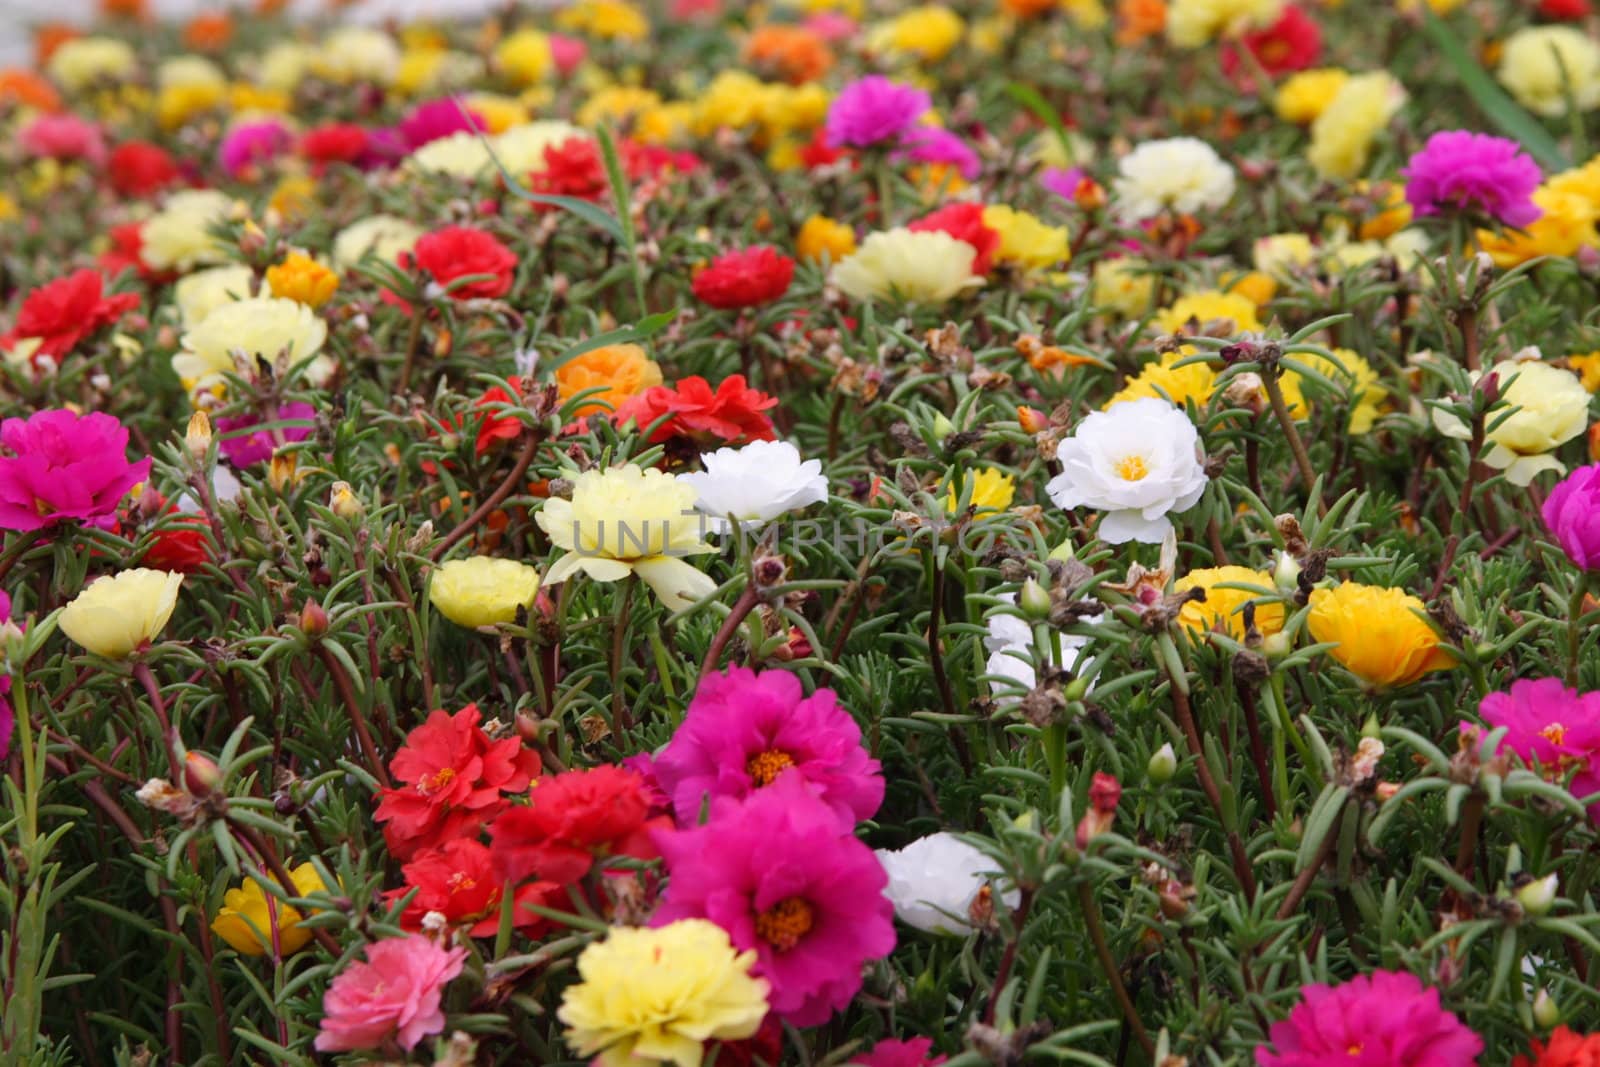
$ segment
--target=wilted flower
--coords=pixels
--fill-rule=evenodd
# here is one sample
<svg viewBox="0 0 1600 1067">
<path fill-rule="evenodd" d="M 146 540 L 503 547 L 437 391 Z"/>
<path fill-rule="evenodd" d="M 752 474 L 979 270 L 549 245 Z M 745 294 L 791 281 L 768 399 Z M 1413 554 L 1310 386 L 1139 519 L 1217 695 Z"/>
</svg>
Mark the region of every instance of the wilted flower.
<svg viewBox="0 0 1600 1067">
<path fill-rule="evenodd" d="M 300 925 L 302 916 L 296 909 L 272 896 L 270 902 L 266 892 L 254 877 L 246 877 L 238 888 L 228 890 L 224 897 L 224 906 L 217 911 L 210 928 L 237 951 L 247 956 L 259 956 L 274 952 L 273 929 L 277 928 L 277 953 L 283 956 L 292 955 L 309 943 L 313 935 L 311 930 Z M 304 897 L 327 890 L 313 863 L 307 862 L 288 871 L 294 888 L 291 896 Z"/>
<path fill-rule="evenodd" d="M 972 930 L 971 906 L 989 884 L 991 875 L 998 875 L 998 865 L 988 855 L 950 833 L 938 832 L 918 839 L 899 850 L 880 849 L 875 853 L 888 876 L 887 894 L 893 905 L 896 918 L 908 925 L 928 933 L 964 935 Z M 1008 907 L 1015 907 L 1020 897 L 1015 888 L 1009 888 L 1001 895 Z"/>
<path fill-rule="evenodd" d="M 515 622 L 519 609 L 530 608 L 540 586 L 540 575 L 536 568 L 514 560 L 482 556 L 446 561 L 433 572 L 429 588 L 429 601 L 447 618 L 461 626 L 476 628 Z"/>
<path fill-rule="evenodd" d="M 166 625 L 175 607 L 184 575 L 140 568 L 97 579 L 84 588 L 58 615 L 58 625 L 68 638 L 89 651 L 109 659 L 124 659 L 157 636 Z"/>
<path fill-rule="evenodd" d="M 464 948 L 445 949 L 425 936 L 415 934 L 371 943 L 365 948 L 365 961 L 355 963 L 335 977 L 323 999 L 324 1016 L 314 1043 L 321 1053 L 379 1048 L 392 1040 L 408 1052 L 425 1037 L 443 1031 L 446 1019 L 441 1006 L 444 987 L 459 974 L 468 951 Z"/>
<path fill-rule="evenodd" d="M 1449 669 L 1457 665 L 1454 656 L 1440 645 L 1440 636 L 1426 620 L 1423 601 L 1403 590 L 1344 582 L 1330 589 L 1317 589 L 1311 593 L 1308 628 L 1315 641 L 1337 643 L 1328 653 L 1345 668 L 1372 687 L 1393 688 L 1411 684 L 1430 672 Z"/>
</svg>

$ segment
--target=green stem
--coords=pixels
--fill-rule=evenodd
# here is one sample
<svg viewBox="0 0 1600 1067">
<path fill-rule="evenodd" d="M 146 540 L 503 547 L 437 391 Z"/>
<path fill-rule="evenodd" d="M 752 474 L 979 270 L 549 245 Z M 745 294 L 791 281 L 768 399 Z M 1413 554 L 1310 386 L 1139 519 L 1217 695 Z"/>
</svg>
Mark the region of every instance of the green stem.
<svg viewBox="0 0 1600 1067">
<path fill-rule="evenodd" d="M 632 719 L 625 702 L 622 681 L 622 672 L 629 619 L 629 611 L 635 578 L 631 573 L 624 580 L 613 628 L 612 665 L 612 711 L 613 729 L 624 735 L 632 729 Z"/>
<path fill-rule="evenodd" d="M 1297 468 L 1307 489 L 1314 484 L 1316 477 L 1309 454 L 1295 426 L 1284 397 L 1279 379 L 1280 373 L 1276 367 L 1267 367 L 1262 379 L 1275 417 L 1293 454 Z"/>
<path fill-rule="evenodd" d="M 1566 682 L 1569 687 L 1577 688 L 1579 680 L 1579 657 L 1582 640 L 1582 620 L 1584 613 L 1584 602 L 1591 583 L 1589 573 L 1583 572 L 1577 579 L 1569 605 L 1568 628 L 1568 651 L 1566 671 Z"/>
</svg>

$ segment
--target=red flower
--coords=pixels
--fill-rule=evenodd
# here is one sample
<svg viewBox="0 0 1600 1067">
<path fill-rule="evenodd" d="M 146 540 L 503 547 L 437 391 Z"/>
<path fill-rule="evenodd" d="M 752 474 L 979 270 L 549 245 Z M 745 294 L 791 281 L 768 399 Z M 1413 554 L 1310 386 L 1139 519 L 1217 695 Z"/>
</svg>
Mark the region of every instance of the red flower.
<svg viewBox="0 0 1600 1067">
<path fill-rule="evenodd" d="M 401 868 L 406 886 L 382 894 L 386 903 L 395 903 L 416 888 L 417 892 L 401 913 L 400 925 L 407 930 L 421 931 L 423 917 L 430 912 L 441 913 L 451 925 L 469 925 L 472 937 L 490 937 L 497 933 L 505 882 L 494 874 L 490 850 L 476 839 L 464 837 L 446 841 L 441 847 L 420 852 Z M 540 937 L 550 926 L 550 920 L 522 907 L 525 903 L 554 908 L 563 902 L 561 887 L 552 882 L 531 882 L 516 889 L 513 895 L 513 927 L 530 937 Z"/>
<path fill-rule="evenodd" d="M 1548 1043 L 1542 1043 L 1536 1040 L 1531 1043 L 1532 1057 L 1518 1055 L 1513 1061 L 1512 1067 L 1600 1067 L 1600 1034 L 1580 1035 L 1562 1025 L 1553 1032 Z"/>
<path fill-rule="evenodd" d="M 126 270 L 133 270 L 144 280 L 150 282 L 162 282 L 176 277 L 175 273 L 154 270 L 142 258 L 142 232 L 140 223 L 128 223 L 108 228 L 107 235 L 110 241 L 110 248 L 98 257 L 98 265 L 112 277 Z"/>
<path fill-rule="evenodd" d="M 920 232 L 943 232 L 972 246 L 977 251 L 972 266 L 973 274 L 987 274 L 992 264 L 992 258 L 1001 245 L 1000 233 L 984 223 L 983 217 L 984 205 L 972 203 L 953 203 L 909 224 L 907 229 Z"/>
<path fill-rule="evenodd" d="M 661 146 L 645 144 L 626 139 L 620 146 L 621 162 L 625 173 L 630 180 L 636 182 L 674 172 L 686 175 L 702 166 L 700 158 L 692 152 L 684 150 L 673 150 Z"/>
<path fill-rule="evenodd" d="M 476 453 L 481 456 L 500 441 L 514 440 L 521 432 L 524 424 L 511 414 L 488 410 L 479 419 L 476 441 Z M 521 399 L 520 393 L 510 394 L 498 386 L 491 386 L 475 401 L 474 408 L 485 409 L 492 405 L 513 403 Z"/>
<path fill-rule="evenodd" d="M 508 881 L 519 882 L 531 877 L 566 885 L 581 879 L 597 861 L 616 854 L 646 859 L 656 856 L 648 831 L 670 825 L 668 818 L 649 819 L 649 800 L 643 779 L 633 772 L 610 764 L 587 770 L 573 770 L 539 781 L 529 793 L 529 804 L 507 808 L 489 827 L 495 870 Z"/>
<path fill-rule="evenodd" d="M 1244 33 L 1238 41 L 1253 54 L 1262 70 L 1272 77 L 1305 69 L 1313 65 L 1321 53 L 1322 41 L 1319 25 L 1297 6 L 1291 5 L 1285 7 L 1278 21 L 1265 29 Z M 1253 86 L 1251 65 L 1243 61 L 1233 41 L 1222 44 L 1219 60 L 1222 71 L 1238 85 L 1248 90 Z"/>
<path fill-rule="evenodd" d="M 776 1014 L 768 1013 L 756 1033 L 750 1037 L 739 1041 L 722 1041 L 717 1043 L 716 1063 L 724 1067 L 760 1067 L 781 1062 L 783 1031 L 781 1022 Z"/>
<path fill-rule="evenodd" d="M 49 356 L 58 362 L 88 336 L 105 326 L 113 325 L 124 313 L 138 305 L 139 297 L 133 294 L 103 295 L 104 280 L 97 270 L 83 269 L 65 277 L 51 281 L 29 293 L 19 311 L 12 329 L 0 337 L 0 345 L 10 346 L 22 338 L 40 337 L 43 341 L 33 355 L 34 360 Z"/>
<path fill-rule="evenodd" d="M 174 504 L 165 504 L 160 511 L 164 520 L 152 530 L 153 540 L 140 561 L 140 566 L 189 574 L 197 573 L 209 562 L 213 560 L 208 520 L 201 514 L 180 514 Z"/>
<path fill-rule="evenodd" d="M 651 443 L 661 443 L 676 437 L 690 437 L 702 443 L 739 443 L 775 439 L 773 423 L 763 412 L 777 405 L 777 399 L 747 386 L 743 375 L 734 375 L 723 380 L 714 392 L 704 378 L 693 376 L 680 380 L 675 387 L 656 386 L 624 402 L 615 413 L 615 421 L 621 426 L 631 417 L 641 429 L 649 427 L 659 419 L 669 416 L 650 436 Z"/>
<path fill-rule="evenodd" d="M 491 275 L 491 277 L 468 282 L 450 291 L 451 299 L 500 298 L 510 291 L 517 262 L 515 254 L 490 233 L 468 227 L 450 226 L 420 237 L 411 252 L 402 252 L 398 258 L 399 266 L 405 270 L 420 268 L 442 287 L 470 275 Z M 386 289 L 380 296 L 387 303 L 409 309 L 409 305 L 393 292 Z"/>
<path fill-rule="evenodd" d="M 548 195 L 560 195 L 591 201 L 601 200 L 608 192 L 608 180 L 598 145 L 590 137 L 574 136 L 544 148 L 545 169 L 532 175 L 530 187 L 533 192 Z M 539 211 L 555 210 L 554 206 L 535 203 L 534 208 Z"/>
<path fill-rule="evenodd" d="M 834 147 L 828 143 L 824 126 L 819 126 L 810 142 L 800 148 L 798 155 L 801 163 L 808 169 L 817 169 L 833 164 L 848 155 L 845 149 Z"/>
<path fill-rule="evenodd" d="M 1589 0 L 1539 0 L 1539 14 L 1547 19 L 1567 21 L 1576 21 L 1587 17 L 1590 12 Z"/>
<path fill-rule="evenodd" d="M 134 198 L 148 197 L 178 180 L 181 173 L 173 159 L 163 148 L 150 142 L 134 140 L 119 145 L 110 155 L 107 167 L 108 178 L 114 190 L 123 197 Z"/>
<path fill-rule="evenodd" d="M 711 307 L 722 309 L 739 309 L 759 306 L 780 299 L 788 289 L 794 275 L 795 261 L 769 246 L 762 245 L 728 253 L 718 257 L 695 275 L 692 285 L 693 294 Z"/>
<path fill-rule="evenodd" d="M 368 147 L 368 133 L 362 126 L 348 123 L 329 123 L 311 129 L 302 136 L 299 147 L 301 155 L 312 163 L 314 172 L 320 173 L 331 163 L 355 163 L 363 157 Z"/>
<path fill-rule="evenodd" d="M 420 851 L 473 832 L 494 818 L 508 805 L 503 794 L 523 792 L 540 770 L 540 758 L 514 736 L 494 741 L 478 726 L 481 716 L 474 703 L 453 714 L 435 709 L 424 724 L 413 730 L 389 766 L 393 777 L 406 785 L 383 790 L 374 818 L 387 824 L 383 830 L 391 853 L 403 861 Z"/>
</svg>

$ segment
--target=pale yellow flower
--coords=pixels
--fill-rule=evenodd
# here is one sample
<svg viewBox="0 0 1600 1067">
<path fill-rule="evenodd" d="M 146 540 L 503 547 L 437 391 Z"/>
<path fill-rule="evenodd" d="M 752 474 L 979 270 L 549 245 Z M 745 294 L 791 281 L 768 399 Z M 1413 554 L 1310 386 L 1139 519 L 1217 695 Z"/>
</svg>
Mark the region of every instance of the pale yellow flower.
<svg viewBox="0 0 1600 1067">
<path fill-rule="evenodd" d="M 70 640 L 91 652 L 109 659 L 124 659 L 160 634 L 175 608 L 183 577 L 180 573 L 140 568 L 97 579 L 86 587 L 57 616 L 59 628 Z"/>
<path fill-rule="evenodd" d="M 1504 43 L 1497 72 L 1498 79 L 1521 105 L 1540 115 L 1557 118 L 1567 112 L 1569 94 L 1578 111 L 1588 111 L 1600 104 L 1600 46 L 1583 30 L 1567 25 L 1526 26 L 1512 34 Z"/>
<path fill-rule="evenodd" d="M 1386 71 L 1374 71 L 1350 77 L 1312 124 L 1308 158 L 1319 174 L 1329 178 L 1350 179 L 1359 176 L 1367 164 L 1373 142 L 1405 102 L 1406 93 L 1399 81 Z"/>
<path fill-rule="evenodd" d="M 168 196 L 160 211 L 142 226 L 142 258 L 152 267 L 159 270 L 187 270 L 198 264 L 221 261 L 224 254 L 221 244 L 209 231 L 211 226 L 227 218 L 232 203 L 226 195 L 213 189 L 180 190 Z"/>
<path fill-rule="evenodd" d="M 901 300 L 920 303 L 942 303 L 967 290 L 984 284 L 982 278 L 973 274 L 972 265 L 976 252 L 973 246 L 942 232 L 917 232 L 899 228 L 869 235 L 855 252 L 833 267 L 829 280 L 845 294 L 857 300 Z"/>
<path fill-rule="evenodd" d="M 222 304 L 182 336 L 182 350 L 171 358 L 173 369 L 191 392 L 199 393 L 221 387 L 226 373 L 236 371 L 235 352 L 252 362 L 257 355 L 270 363 L 286 352 L 291 365 L 302 363 L 317 354 L 326 340 L 326 323 L 308 307 L 293 300 L 258 297 Z"/>
<path fill-rule="evenodd" d="M 463 627 L 478 628 L 515 622 L 519 609 L 530 609 L 540 585 L 540 574 L 536 568 L 514 560 L 481 556 L 474 556 L 445 562 L 433 572 L 429 587 L 429 601 L 447 618 Z"/>
</svg>

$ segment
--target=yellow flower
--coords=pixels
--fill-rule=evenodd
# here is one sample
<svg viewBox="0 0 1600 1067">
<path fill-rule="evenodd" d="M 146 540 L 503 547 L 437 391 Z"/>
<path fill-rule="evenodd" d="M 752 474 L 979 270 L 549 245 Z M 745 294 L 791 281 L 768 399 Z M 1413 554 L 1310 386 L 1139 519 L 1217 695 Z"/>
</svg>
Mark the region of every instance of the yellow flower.
<svg viewBox="0 0 1600 1067">
<path fill-rule="evenodd" d="M 796 251 L 802 260 L 820 264 L 840 261 L 854 252 L 857 246 L 854 233 L 849 225 L 819 214 L 813 214 L 803 223 L 796 237 Z"/>
<path fill-rule="evenodd" d="M 1015 493 L 1015 478 L 996 467 L 986 467 L 965 474 L 958 493 L 958 486 L 951 484 L 947 494 L 947 510 L 953 511 L 958 507 L 962 493 L 970 490 L 969 504 L 978 512 L 1005 510 L 1011 506 Z"/>
<path fill-rule="evenodd" d="M 1225 292 L 1243 296 L 1258 308 L 1263 307 L 1272 299 L 1276 292 L 1278 283 L 1274 277 L 1258 270 L 1240 273 L 1226 272 L 1217 279 Z"/>
<path fill-rule="evenodd" d="M 224 193 L 213 190 L 182 190 L 168 196 L 161 210 L 141 227 L 143 260 L 157 270 L 187 270 L 200 263 L 216 262 L 223 258 L 222 246 L 209 232 L 211 225 L 226 219 L 232 203 Z"/>
<path fill-rule="evenodd" d="M 140 568 L 97 579 L 82 590 L 62 611 L 58 618 L 59 627 L 72 641 L 91 652 L 109 659 L 124 659 L 157 636 L 166 625 L 175 607 L 183 574 Z"/>
<path fill-rule="evenodd" d="M 1317 250 L 1308 236 L 1298 233 L 1281 233 L 1263 237 L 1256 240 L 1253 247 L 1253 260 L 1256 270 L 1280 281 L 1288 281 L 1295 269 L 1307 266 L 1313 262 Z"/>
<path fill-rule="evenodd" d="M 603 39 L 642 40 L 648 36 L 650 28 L 649 20 L 641 10 L 624 0 L 579 0 L 557 16 L 557 25 L 563 29 L 586 33 Z"/>
<path fill-rule="evenodd" d="M 273 45 L 261 56 L 257 64 L 255 80 L 265 88 L 290 94 L 296 90 L 313 64 L 314 50 L 308 45 L 293 41 L 284 41 Z"/>
<path fill-rule="evenodd" d="M 1567 361 L 1571 368 L 1579 374 L 1581 383 L 1586 390 L 1592 394 L 1600 391 L 1600 351 L 1586 354 L 1568 356 Z"/>
<path fill-rule="evenodd" d="M 694 101 L 694 111 L 691 123 L 695 133 L 700 136 L 709 136 L 721 128 L 744 129 L 758 123 L 764 87 L 760 80 L 743 71 L 727 70 L 718 74 Z"/>
<path fill-rule="evenodd" d="M 1314 371 L 1347 388 L 1353 398 L 1347 432 L 1356 435 L 1368 433 L 1381 413 L 1388 391 L 1381 383 L 1378 374 L 1367 360 L 1353 350 L 1335 347 L 1330 358 L 1315 354 L 1298 354 L 1293 357 Z"/>
<path fill-rule="evenodd" d="M 246 877 L 239 888 L 227 890 L 223 905 L 212 921 L 211 929 L 240 954 L 255 957 L 271 952 L 274 920 L 278 930 L 278 944 L 283 956 L 291 955 L 307 945 L 313 937 L 312 931 L 300 925 L 302 917 L 296 909 L 272 896 L 270 909 L 267 893 L 254 878 Z M 303 898 L 328 889 L 312 863 L 306 862 L 288 872 L 294 887 L 294 896 Z"/>
<path fill-rule="evenodd" d="M 983 285 L 983 279 L 972 272 L 975 248 L 942 232 L 917 232 L 900 228 L 871 234 L 855 252 L 833 267 L 830 278 L 833 285 L 856 300 L 897 299 L 912 302 L 942 303 L 971 288 Z"/>
<path fill-rule="evenodd" d="M 525 87 L 543 81 L 553 68 L 554 64 L 549 39 L 545 34 L 530 28 L 523 28 L 505 37 L 495 48 L 494 57 L 496 68 L 516 86 Z"/>
<path fill-rule="evenodd" d="M 527 123 L 530 119 L 527 108 L 516 99 L 492 93 L 481 92 L 469 94 L 466 99 L 468 107 L 483 119 L 489 134 L 498 135 L 516 126 Z"/>
<path fill-rule="evenodd" d="M 823 124 L 830 102 L 830 95 L 821 85 L 813 83 L 797 86 L 774 83 L 765 86 L 758 102 L 758 118 L 769 140 L 793 132 L 808 132 Z"/>
<path fill-rule="evenodd" d="M 1050 227 L 1033 215 L 1002 205 L 991 205 L 984 209 L 982 218 L 985 225 L 999 233 L 1001 242 L 994 258 L 999 262 L 1011 264 L 1024 271 L 1040 270 L 1063 262 L 1071 258 L 1066 227 Z"/>
<path fill-rule="evenodd" d="M 660 107 L 662 102 L 660 95 L 651 90 L 635 86 L 614 85 L 603 87 L 592 94 L 576 111 L 576 123 L 587 128 L 594 128 L 608 124 L 622 124 L 634 119 L 640 114 Z"/>
<path fill-rule="evenodd" d="M 368 217 L 350 225 L 340 232 L 334 240 L 332 257 L 335 265 L 342 269 L 348 269 L 358 262 L 369 252 L 380 262 L 394 264 L 401 253 L 409 251 L 423 234 L 424 230 L 409 221 L 395 216 L 379 214 Z"/>
<path fill-rule="evenodd" d="M 1358 176 L 1367 164 L 1373 142 L 1403 104 L 1406 96 L 1403 86 L 1390 74 L 1384 71 L 1374 71 L 1351 77 L 1342 85 L 1330 103 L 1312 123 L 1308 158 L 1318 173 L 1327 178 L 1350 179 Z"/>
<path fill-rule="evenodd" d="M 1399 182 L 1387 182 L 1380 185 L 1381 195 L 1374 196 L 1374 184 L 1366 181 L 1358 181 L 1355 185 L 1355 190 L 1358 195 L 1372 199 L 1381 209 L 1378 213 L 1362 221 L 1357 236 L 1363 240 L 1386 240 L 1396 235 L 1411 223 L 1413 218 L 1412 208 L 1404 197 L 1404 185 Z"/>
<path fill-rule="evenodd" d="M 225 374 L 237 369 L 233 353 L 240 352 L 250 361 L 259 356 L 271 362 L 287 351 L 291 365 L 299 364 L 318 354 L 326 338 L 326 324 L 308 307 L 293 300 L 255 297 L 221 305 L 181 336 L 182 350 L 172 357 L 172 367 L 189 390 L 196 393 L 221 388 Z"/>
<path fill-rule="evenodd" d="M 1126 318 L 1135 319 L 1143 315 L 1149 308 L 1154 296 L 1154 278 L 1148 271 L 1148 263 L 1136 257 L 1124 257 L 1098 261 L 1094 268 L 1091 293 L 1093 304 L 1097 307 L 1111 309 Z"/>
<path fill-rule="evenodd" d="M 749 974 L 757 958 L 753 950 L 737 954 L 726 931 L 706 919 L 684 919 L 656 928 L 613 927 L 604 940 L 590 944 L 577 959 L 579 982 L 565 990 L 557 1016 L 567 1027 L 567 1041 L 581 1058 L 592 1058 L 603 1067 L 637 1067 L 650 1063 L 670 1063 L 680 1067 L 700 1067 L 706 1040 L 740 1040 L 756 1033 L 767 1010 L 768 982 Z"/>
<path fill-rule="evenodd" d="M 203 85 L 176 85 L 160 89 L 155 101 L 156 117 L 162 127 L 169 130 L 177 129 L 195 117 L 218 106 L 224 99 L 226 91 L 223 86 Z"/>
<path fill-rule="evenodd" d="M 573 413 L 574 417 L 615 410 L 626 400 L 663 383 L 661 367 L 650 359 L 643 348 L 634 344 L 612 344 L 588 351 L 562 363 L 555 372 L 559 398 L 564 405 L 585 392 L 589 394 Z M 602 392 L 588 392 L 601 387 Z"/>
<path fill-rule="evenodd" d="M 1178 47 L 1195 48 L 1204 45 L 1220 35 L 1232 35 L 1246 30 L 1263 28 L 1275 22 L 1282 12 L 1283 0 L 1173 0 L 1168 6 L 1166 25 L 1168 39 Z"/>
<path fill-rule="evenodd" d="M 288 254 L 284 261 L 267 269 L 265 277 L 273 296 L 293 300 L 314 309 L 320 307 L 330 299 L 338 286 L 339 278 L 334 272 L 303 253 L 296 251 Z"/>
<path fill-rule="evenodd" d="M 395 76 L 393 88 L 398 93 L 412 96 L 455 89 L 463 89 L 480 80 L 484 72 L 484 63 L 479 57 L 461 51 L 429 48 L 412 48 L 403 53 Z"/>
<path fill-rule="evenodd" d="M 236 83 L 228 87 L 228 106 L 235 112 L 258 112 L 278 114 L 289 114 L 293 108 L 292 96 L 280 90 L 264 88 L 244 83 Z"/>
<path fill-rule="evenodd" d="M 8 194 L 0 191 L 0 221 L 8 221 L 17 218 L 19 213 L 15 200 Z"/>
<path fill-rule="evenodd" d="M 643 143 L 655 145 L 668 144 L 683 140 L 694 121 L 696 105 L 686 101 L 673 101 L 641 112 L 637 117 L 634 129 L 634 136 Z"/>
<path fill-rule="evenodd" d="M 596 581 L 614 582 L 636 573 L 671 610 L 686 607 L 715 591 L 716 583 L 682 557 L 715 551 L 704 541 L 702 524 L 695 518 L 696 489 L 661 471 L 630 465 L 583 472 L 576 477 L 571 499 L 550 498 L 536 516 L 537 524 L 565 554 L 548 571 L 546 582 L 558 585 L 580 570 Z"/>
<path fill-rule="evenodd" d="M 1559 192 L 1546 183 L 1532 194 L 1532 200 L 1542 211 L 1542 215 L 1521 230 L 1477 231 L 1478 243 L 1500 268 L 1510 268 L 1540 256 L 1570 257 L 1582 247 L 1600 243 L 1595 230 L 1595 221 L 1600 209 L 1588 199 L 1570 192 Z"/>
<path fill-rule="evenodd" d="M 125 42 L 111 38 L 92 36 L 69 40 L 58 46 L 50 56 L 46 69 L 51 79 L 70 92 L 85 89 L 98 82 L 127 80 L 136 74 L 138 66 L 134 50 Z"/>
<path fill-rule="evenodd" d="M 1331 589 L 1318 589 L 1311 592 L 1308 627 L 1314 641 L 1337 643 L 1329 654 L 1340 664 L 1370 686 L 1383 689 L 1409 685 L 1430 672 L 1449 669 L 1457 665 L 1452 653 L 1441 647 L 1439 635 L 1425 619 L 1425 606 L 1419 598 L 1400 589 L 1345 582 Z"/>
<path fill-rule="evenodd" d="M 1285 121 L 1301 125 L 1309 125 L 1326 109 L 1349 78 L 1349 74 L 1341 68 L 1321 68 L 1297 72 L 1286 79 L 1277 91 L 1274 102 L 1277 116 Z"/>
<path fill-rule="evenodd" d="M 906 11 L 892 19 L 874 26 L 867 32 L 868 47 L 873 51 L 907 55 L 923 61 L 932 62 L 944 58 L 960 41 L 965 29 L 965 23 L 955 12 L 941 5 L 923 5 Z"/>
<path fill-rule="evenodd" d="M 1510 35 L 1504 44 L 1496 76 L 1521 105 L 1545 117 L 1559 117 L 1567 113 L 1569 94 L 1578 111 L 1586 111 L 1600 105 L 1600 47 L 1582 29 L 1564 25 L 1527 26 Z"/>
<path fill-rule="evenodd" d="M 1263 594 L 1237 588 L 1220 588 L 1224 585 L 1247 585 L 1271 590 L 1274 585 L 1271 574 L 1241 566 L 1230 565 L 1190 571 L 1174 584 L 1174 593 L 1184 593 L 1196 588 L 1204 590 L 1206 595 L 1203 601 L 1189 601 L 1181 608 L 1179 619 L 1188 629 L 1197 633 L 1219 630 L 1238 641 L 1244 641 L 1245 629 L 1242 608 L 1248 602 L 1255 602 L 1255 626 L 1263 636 L 1269 636 L 1282 630 L 1285 614 L 1281 601 Z"/>
<path fill-rule="evenodd" d="M 173 288 L 174 300 L 179 310 L 181 321 L 186 329 L 195 327 L 212 311 L 224 304 L 251 297 L 254 275 L 250 268 L 241 264 L 232 264 L 196 271 L 180 279 Z"/>
<path fill-rule="evenodd" d="M 396 42 L 381 30 L 358 26 L 347 26 L 336 30 L 323 41 L 322 45 L 310 58 L 310 69 L 324 79 L 342 84 L 368 82 L 383 86 L 392 84 L 400 68 L 401 52 Z"/>
<path fill-rule="evenodd" d="M 515 622 L 518 609 L 531 607 L 540 585 L 540 574 L 534 567 L 514 560 L 481 556 L 447 561 L 434 571 L 429 588 L 429 600 L 446 618 L 464 627 L 477 628 Z"/>
<path fill-rule="evenodd" d="M 1509 415 L 1498 412 L 1488 418 L 1493 427 L 1485 434 L 1492 447 L 1482 459 L 1488 466 L 1505 471 L 1506 480 L 1516 486 L 1527 486 L 1542 471 L 1564 472 L 1565 466 L 1550 453 L 1561 445 L 1585 432 L 1588 420 L 1589 394 L 1575 373 L 1534 359 L 1501 361 L 1491 369 L 1498 379 L 1500 400 L 1508 407 L 1520 409 Z M 1470 429 L 1458 418 L 1436 410 L 1432 412 L 1433 424 L 1443 435 L 1462 440 L 1470 439 Z"/>
<path fill-rule="evenodd" d="M 545 149 L 575 137 L 588 139 L 590 135 L 575 125 L 559 120 L 542 120 L 514 126 L 492 139 L 494 151 L 506 169 L 512 174 L 524 180 L 529 175 L 543 172 L 546 166 Z"/>
<path fill-rule="evenodd" d="M 1128 379 L 1120 389 L 1104 405 L 1103 410 L 1108 410 L 1121 402 L 1151 397 L 1165 399 L 1180 407 L 1184 407 L 1190 399 L 1202 408 L 1206 406 L 1215 388 L 1216 374 L 1208 364 L 1199 362 L 1176 368 L 1172 365 L 1195 354 L 1191 350 L 1165 354 L 1160 360 L 1147 364 L 1138 375 Z"/>
<path fill-rule="evenodd" d="M 1544 185 L 1554 191 L 1579 196 L 1600 211 L 1600 156 L 1595 156 L 1581 166 L 1564 171 L 1552 176 Z"/>
<path fill-rule="evenodd" d="M 1231 323 L 1230 334 L 1261 331 L 1262 325 L 1256 316 L 1256 304 L 1243 295 L 1209 290 L 1184 296 L 1168 307 L 1158 312 L 1153 321 L 1153 327 L 1161 333 L 1174 334 L 1185 331 L 1191 319 L 1196 321 L 1203 327 L 1206 323 L 1217 320 L 1225 320 Z"/>
<path fill-rule="evenodd" d="M 300 219 L 306 216 L 315 203 L 316 183 L 311 177 L 303 174 L 289 174 L 277 183 L 268 199 L 269 210 L 284 218 Z"/>
</svg>

